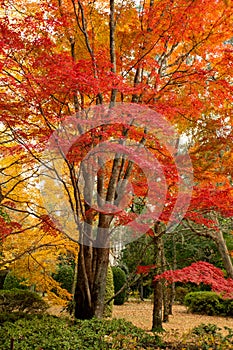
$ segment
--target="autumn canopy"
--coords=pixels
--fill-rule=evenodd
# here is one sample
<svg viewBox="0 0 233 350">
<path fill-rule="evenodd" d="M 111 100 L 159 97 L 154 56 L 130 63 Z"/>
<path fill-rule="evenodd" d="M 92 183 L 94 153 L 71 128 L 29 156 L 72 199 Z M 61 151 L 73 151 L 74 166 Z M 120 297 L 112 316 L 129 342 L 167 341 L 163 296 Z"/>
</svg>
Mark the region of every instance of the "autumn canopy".
<svg viewBox="0 0 233 350">
<path fill-rule="evenodd" d="M 219 217 L 233 217 L 232 156 L 233 49 L 232 40 L 233 11 L 231 1 L 215 0 L 192 0 L 100 1 L 70 0 L 14 1 L 2 0 L 0 12 L 0 79 L 0 238 L 0 267 L 13 269 L 27 280 L 28 285 L 36 284 L 37 289 L 47 291 L 52 296 L 66 300 L 71 297 L 51 278 L 61 254 L 72 256 L 77 263 L 77 280 L 73 292 L 76 303 L 75 316 L 81 318 L 102 317 L 103 304 L 111 238 L 115 243 L 132 241 L 145 232 L 156 238 L 183 219 L 195 229 L 204 228 L 220 239 Z"/>
</svg>

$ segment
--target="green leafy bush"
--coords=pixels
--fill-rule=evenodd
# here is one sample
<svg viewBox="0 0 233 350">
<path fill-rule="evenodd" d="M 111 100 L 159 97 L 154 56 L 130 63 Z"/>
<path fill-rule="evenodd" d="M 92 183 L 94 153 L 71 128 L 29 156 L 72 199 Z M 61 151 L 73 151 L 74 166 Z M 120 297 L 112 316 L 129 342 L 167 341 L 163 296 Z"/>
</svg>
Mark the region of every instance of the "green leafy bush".
<svg viewBox="0 0 233 350">
<path fill-rule="evenodd" d="M 48 307 L 47 303 L 37 294 L 27 290 L 14 289 L 10 290 L 1 290 L 0 293 L 0 312 L 17 312 L 36 313 L 40 313 L 45 311 Z"/>
<path fill-rule="evenodd" d="M 74 272 L 73 268 L 69 265 L 63 265 L 59 266 L 57 273 L 53 275 L 54 280 L 60 283 L 61 287 L 71 293 L 72 292 L 72 288 L 73 282 Z"/>
<path fill-rule="evenodd" d="M 213 324 L 203 324 L 203 323 L 193 328 L 192 333 L 198 335 L 209 334 L 216 335 L 219 330 L 222 330 L 217 325 Z"/>
<path fill-rule="evenodd" d="M 189 293 L 189 288 L 180 286 L 178 286 L 177 288 L 176 286 L 175 301 L 182 304 L 184 303 L 185 296 Z"/>
<path fill-rule="evenodd" d="M 223 302 L 224 315 L 233 317 L 233 300 L 229 299 L 224 299 Z"/>
<path fill-rule="evenodd" d="M 5 290 L 18 289 L 27 289 L 27 287 L 23 285 L 22 284 L 23 280 L 21 280 L 14 275 L 13 272 L 8 272 L 8 273 L 5 278 L 3 285 L 3 289 Z"/>
<path fill-rule="evenodd" d="M 4 284 L 5 280 L 6 277 L 8 273 L 7 270 L 0 270 L 0 289 L 3 289 Z"/>
<path fill-rule="evenodd" d="M 119 267 L 113 266 L 115 267 L 112 267 L 113 276 L 114 286 L 114 292 L 117 293 L 122 287 L 125 284 L 126 280 L 126 275 L 124 271 Z M 114 298 L 114 304 L 117 305 L 123 305 L 126 299 L 126 290 L 124 290 Z"/>
<path fill-rule="evenodd" d="M 221 297 L 221 296 L 214 292 L 206 291 L 202 291 L 204 292 L 191 292 L 186 295 L 184 299 L 184 303 L 188 308 L 190 312 L 203 314 L 210 315 L 223 315 L 225 314 L 225 310 L 224 301 Z"/>
<path fill-rule="evenodd" d="M 201 350 L 199 349 L 206 350 L 232 350 L 233 338 L 233 329 L 226 327 L 224 327 L 225 331 L 223 334 L 222 329 L 214 324 L 200 324 L 191 330 L 188 334 L 184 333 L 183 335 L 177 337 L 177 333 L 172 334 L 174 339 L 173 342 L 166 342 L 166 347 L 162 347 L 162 349 L 177 350 Z"/>
<path fill-rule="evenodd" d="M 112 269 L 109 265 L 107 273 L 106 285 L 105 302 L 107 302 L 112 296 L 113 298 L 114 293 L 114 289 L 113 274 Z M 112 301 L 106 304 L 105 303 L 104 310 L 104 317 L 110 317 L 112 316 L 112 312 L 114 300 L 112 300 Z"/>
<path fill-rule="evenodd" d="M 10 339 L 14 337 L 14 350 L 64 350 L 97 350 L 114 349 L 118 350 L 127 349 L 131 350 L 138 349 L 155 349 L 160 343 L 160 338 L 149 335 L 144 331 L 123 320 L 105 320 L 95 319 L 82 321 L 77 319 L 73 324 L 70 320 L 56 318 L 56 317 L 46 315 L 39 318 L 36 316 L 29 320 L 24 318 L 13 323 L 5 322 L 0 329 L 0 350 L 5 350 L 10 348 Z"/>
</svg>

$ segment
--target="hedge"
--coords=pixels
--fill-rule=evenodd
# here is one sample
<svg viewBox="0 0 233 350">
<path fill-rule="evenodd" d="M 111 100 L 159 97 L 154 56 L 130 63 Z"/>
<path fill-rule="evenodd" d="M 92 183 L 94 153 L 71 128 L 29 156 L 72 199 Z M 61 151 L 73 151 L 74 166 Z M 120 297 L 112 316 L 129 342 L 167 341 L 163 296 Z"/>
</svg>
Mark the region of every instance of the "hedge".
<svg viewBox="0 0 233 350">
<path fill-rule="evenodd" d="M 196 313 L 210 315 L 210 316 L 215 315 L 229 316 L 233 316 L 233 300 L 229 299 L 224 299 L 218 294 L 214 292 L 208 291 L 201 291 L 199 292 L 191 292 L 186 295 L 184 299 L 184 303 L 188 308 L 189 312 Z"/>
</svg>

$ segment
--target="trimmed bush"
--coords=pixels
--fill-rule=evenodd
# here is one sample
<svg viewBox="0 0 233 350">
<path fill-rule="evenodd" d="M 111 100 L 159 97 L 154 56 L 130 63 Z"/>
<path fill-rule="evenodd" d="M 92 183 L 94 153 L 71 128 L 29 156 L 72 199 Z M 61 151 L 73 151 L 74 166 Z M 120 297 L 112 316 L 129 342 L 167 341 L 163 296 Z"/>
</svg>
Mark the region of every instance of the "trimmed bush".
<svg viewBox="0 0 233 350">
<path fill-rule="evenodd" d="M 191 292 L 186 295 L 184 299 L 184 303 L 188 308 L 190 312 L 195 313 L 210 315 L 223 315 L 225 314 L 224 305 L 224 301 L 221 297 L 221 296 L 214 292 L 206 291 L 202 291 L 204 292 Z"/>
<path fill-rule="evenodd" d="M 69 265 L 63 265 L 59 266 L 57 273 L 53 275 L 54 280 L 60 283 L 61 287 L 71 293 L 72 291 L 73 280 L 74 276 L 74 272 L 73 268 Z"/>
<path fill-rule="evenodd" d="M 109 265 L 107 273 L 106 286 L 105 298 L 105 302 L 111 298 L 114 294 L 114 285 L 112 268 Z M 110 317 L 112 316 L 112 312 L 114 300 L 113 299 L 110 303 L 106 304 L 105 303 L 104 310 L 104 317 Z"/>
<path fill-rule="evenodd" d="M 223 301 L 224 315 L 228 316 L 233 317 L 233 300 L 231 299 L 224 299 Z"/>
<path fill-rule="evenodd" d="M 14 275 L 13 272 L 8 272 L 8 273 L 5 278 L 3 285 L 3 289 L 5 290 L 18 289 L 27 289 L 27 287 L 21 284 L 24 281 L 22 280 L 21 280 Z"/>
<path fill-rule="evenodd" d="M 1 290 L 0 293 L 0 312 L 4 313 L 5 312 L 15 312 L 36 313 L 41 313 L 45 311 L 48 307 L 47 303 L 37 294 L 33 292 L 26 290 L 14 289 L 12 290 Z"/>
<path fill-rule="evenodd" d="M 126 280 L 126 275 L 124 271 L 119 267 L 113 266 L 115 267 L 112 267 L 113 276 L 114 286 L 114 292 L 117 293 L 122 287 L 125 284 Z M 126 299 L 126 288 L 124 291 L 117 295 L 114 299 L 114 304 L 117 305 L 123 305 Z"/>
</svg>

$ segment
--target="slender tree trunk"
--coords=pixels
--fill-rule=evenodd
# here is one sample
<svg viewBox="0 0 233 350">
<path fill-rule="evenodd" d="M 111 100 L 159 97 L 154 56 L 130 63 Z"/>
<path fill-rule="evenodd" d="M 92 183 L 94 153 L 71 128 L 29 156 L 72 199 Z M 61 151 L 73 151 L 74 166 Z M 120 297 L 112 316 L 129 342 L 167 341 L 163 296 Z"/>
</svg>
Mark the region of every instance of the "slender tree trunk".
<svg viewBox="0 0 233 350">
<path fill-rule="evenodd" d="M 211 217 L 215 220 L 217 224 L 219 229 L 217 230 L 205 230 L 207 231 L 198 230 L 194 227 L 193 227 L 189 221 L 188 225 L 190 229 L 195 233 L 200 236 L 211 238 L 215 243 L 223 262 L 223 264 L 228 276 L 229 277 L 233 279 L 233 266 L 231 258 L 224 238 L 223 235 L 218 219 L 217 215 L 215 212 L 211 212 Z"/>
<path fill-rule="evenodd" d="M 153 313 L 152 330 L 154 331 L 163 329 L 162 328 L 162 284 L 160 280 L 158 280 L 154 282 L 154 296 L 153 309 Z"/>
<path fill-rule="evenodd" d="M 173 304 L 175 300 L 176 293 L 175 282 L 173 282 L 170 287 L 169 304 L 169 315 L 172 315 L 173 312 L 172 311 Z M 172 269 L 175 270 L 177 269 L 177 259 L 176 244 L 175 235 L 174 233 L 172 237 L 173 245 L 173 256 Z"/>
<path fill-rule="evenodd" d="M 169 318 L 169 297 L 168 293 L 169 289 L 164 281 L 163 283 L 162 281 L 162 285 L 163 303 L 163 322 L 168 322 Z M 162 238 L 161 239 L 161 272 L 165 272 L 166 270 L 166 261 L 164 249 L 164 246 Z"/>
<path fill-rule="evenodd" d="M 216 242 L 217 247 L 222 259 L 224 267 L 227 273 L 227 276 L 233 279 L 233 267 L 231 258 L 223 236 L 222 231 L 219 231 L 214 238 L 215 244 Z"/>
<path fill-rule="evenodd" d="M 163 329 L 162 328 L 162 301 L 163 297 L 162 292 L 162 284 L 161 280 L 158 280 L 154 282 L 154 294 L 153 309 L 152 330 L 154 331 Z M 162 239 L 160 229 L 160 225 L 158 222 L 155 226 L 155 235 L 153 239 L 154 241 L 154 258 L 156 266 L 159 266 L 161 265 L 161 241 Z M 157 274 L 161 273 L 161 268 L 157 267 L 155 271 L 156 275 Z"/>
</svg>

